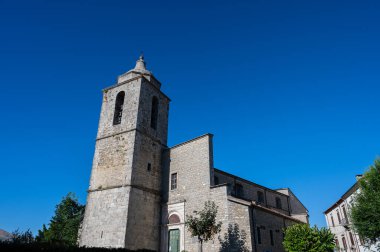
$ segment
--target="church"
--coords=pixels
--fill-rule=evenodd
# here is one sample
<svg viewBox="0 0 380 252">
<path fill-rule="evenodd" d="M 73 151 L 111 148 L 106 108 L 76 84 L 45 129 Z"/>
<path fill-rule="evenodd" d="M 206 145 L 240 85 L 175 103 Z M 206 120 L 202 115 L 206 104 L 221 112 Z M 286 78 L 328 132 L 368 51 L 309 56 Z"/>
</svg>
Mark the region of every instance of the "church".
<svg viewBox="0 0 380 252">
<path fill-rule="evenodd" d="M 241 233 L 246 235 L 245 244 L 248 251 L 263 252 L 277 252 L 284 251 L 282 244 L 284 227 L 297 223 L 308 223 L 308 212 L 306 208 L 289 188 L 271 189 L 215 168 L 213 162 L 213 134 L 206 134 L 171 147 L 167 146 L 168 129 L 169 97 L 161 91 L 161 84 L 147 68 L 142 55 L 133 69 L 119 76 L 116 84 L 103 90 L 103 97 L 90 181 L 84 218 L 79 236 L 79 245 L 89 247 L 127 248 L 133 250 L 144 249 L 165 252 L 198 251 L 198 242 L 185 227 L 186 215 L 203 209 L 205 201 L 213 201 L 218 206 L 217 221 L 223 222 L 220 237 L 203 244 L 203 251 L 212 252 L 221 251 L 224 236 L 231 225 L 238 228 Z"/>
</svg>

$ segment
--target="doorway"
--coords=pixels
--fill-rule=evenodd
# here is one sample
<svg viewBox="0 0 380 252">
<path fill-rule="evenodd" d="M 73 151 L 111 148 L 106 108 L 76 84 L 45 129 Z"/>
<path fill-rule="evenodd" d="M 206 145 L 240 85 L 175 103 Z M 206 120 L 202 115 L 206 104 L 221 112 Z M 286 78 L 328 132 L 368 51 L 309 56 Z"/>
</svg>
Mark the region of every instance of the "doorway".
<svg viewBox="0 0 380 252">
<path fill-rule="evenodd" d="M 173 230 L 169 230 L 169 252 L 180 252 L 180 230 L 178 229 L 171 229 Z"/>
</svg>

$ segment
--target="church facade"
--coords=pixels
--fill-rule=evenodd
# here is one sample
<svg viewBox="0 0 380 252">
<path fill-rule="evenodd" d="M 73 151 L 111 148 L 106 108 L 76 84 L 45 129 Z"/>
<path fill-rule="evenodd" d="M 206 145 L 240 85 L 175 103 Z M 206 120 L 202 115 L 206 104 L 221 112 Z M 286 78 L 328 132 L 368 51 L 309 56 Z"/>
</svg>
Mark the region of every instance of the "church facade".
<svg viewBox="0 0 380 252">
<path fill-rule="evenodd" d="M 167 147 L 169 99 L 161 90 L 161 84 L 147 69 L 142 56 L 136 63 L 135 68 L 118 77 L 117 84 L 103 90 L 103 98 L 91 175 L 84 218 L 79 236 L 79 245 L 90 247 L 120 247 L 134 250 L 143 249 L 166 252 L 198 251 L 198 242 L 187 230 L 185 226 L 186 215 L 202 209 L 207 200 L 215 202 L 218 207 L 217 221 L 223 221 L 220 237 L 204 244 L 203 251 L 220 251 L 222 245 L 227 246 L 229 241 L 224 240 L 229 228 L 234 227 L 246 235 L 245 246 L 249 251 L 264 252 L 284 251 L 282 245 L 284 227 L 297 223 L 308 223 L 308 211 L 291 190 L 287 188 L 274 190 L 222 171 L 213 166 L 213 134 L 206 134 L 172 147 Z"/>
</svg>

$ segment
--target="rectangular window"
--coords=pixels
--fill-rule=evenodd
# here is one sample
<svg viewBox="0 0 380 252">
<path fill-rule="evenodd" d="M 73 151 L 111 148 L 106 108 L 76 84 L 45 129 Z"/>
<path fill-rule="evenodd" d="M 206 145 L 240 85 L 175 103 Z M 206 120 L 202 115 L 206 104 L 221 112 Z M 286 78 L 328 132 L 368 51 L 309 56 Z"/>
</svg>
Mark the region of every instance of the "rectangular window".
<svg viewBox="0 0 380 252">
<path fill-rule="evenodd" d="M 273 246 L 274 245 L 274 241 L 273 230 L 270 230 L 270 237 L 271 245 Z"/>
<path fill-rule="evenodd" d="M 260 191 L 257 191 L 258 204 L 259 203 L 264 203 L 264 193 Z"/>
<path fill-rule="evenodd" d="M 349 236 L 351 244 L 354 246 L 355 244 L 353 236 L 351 232 L 349 232 Z"/>
<path fill-rule="evenodd" d="M 330 218 L 331 216 L 331 222 L 332 226 L 335 226 L 334 219 L 333 220 L 333 215 L 331 213 Z"/>
<path fill-rule="evenodd" d="M 257 227 L 257 240 L 258 244 L 261 244 L 261 232 L 260 227 Z"/>
<path fill-rule="evenodd" d="M 151 163 L 148 163 L 147 168 L 147 169 L 150 173 L 151 169 Z"/>
<path fill-rule="evenodd" d="M 339 225 L 341 222 L 341 218 L 339 212 L 339 210 L 336 210 L 338 221 Z"/>
<path fill-rule="evenodd" d="M 276 208 L 281 209 L 282 209 L 282 203 L 280 198 L 278 197 L 276 197 Z"/>
<path fill-rule="evenodd" d="M 347 250 L 347 245 L 345 237 L 342 237 L 342 241 L 344 249 Z"/>
<path fill-rule="evenodd" d="M 240 184 L 236 184 L 235 191 L 236 189 L 236 196 L 239 197 L 243 197 L 244 195 L 243 186 Z"/>
<path fill-rule="evenodd" d="M 173 190 L 177 188 L 177 173 L 173 173 L 172 175 L 171 173 L 171 190 Z"/>
<path fill-rule="evenodd" d="M 344 217 L 348 223 L 348 219 L 346 209 L 344 205 L 342 207 Z"/>
</svg>

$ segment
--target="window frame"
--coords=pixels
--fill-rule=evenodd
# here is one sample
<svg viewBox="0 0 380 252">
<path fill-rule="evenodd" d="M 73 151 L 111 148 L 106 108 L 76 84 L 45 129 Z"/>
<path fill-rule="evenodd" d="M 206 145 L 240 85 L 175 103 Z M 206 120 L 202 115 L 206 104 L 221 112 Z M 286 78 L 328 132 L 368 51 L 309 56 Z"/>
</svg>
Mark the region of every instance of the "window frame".
<svg viewBox="0 0 380 252">
<path fill-rule="evenodd" d="M 170 181 L 171 187 L 170 185 L 171 190 L 176 190 L 178 186 L 178 174 L 176 171 L 175 173 L 171 173 L 171 183 Z"/>
<path fill-rule="evenodd" d="M 338 220 L 338 223 L 341 224 L 341 218 L 340 213 L 338 208 L 336 211 L 336 212 Z"/>
</svg>

